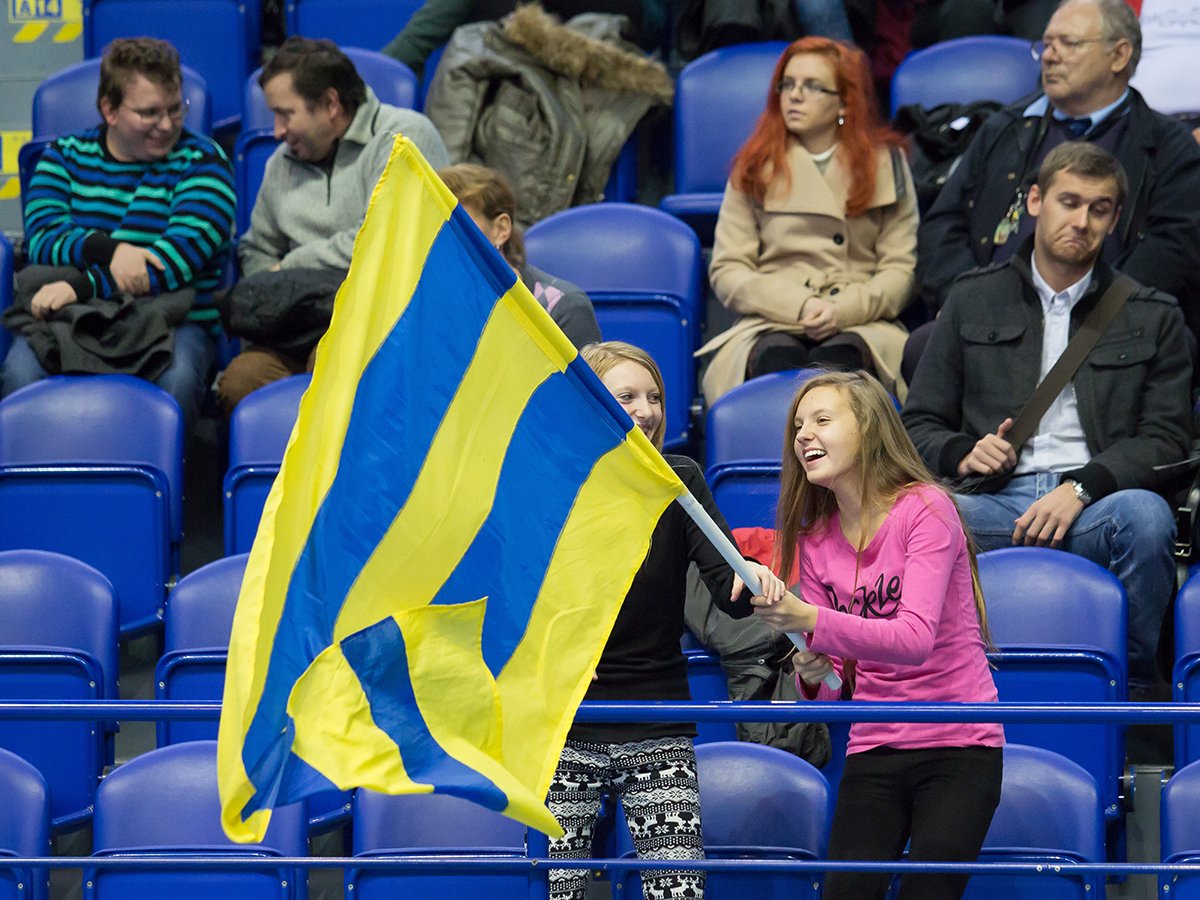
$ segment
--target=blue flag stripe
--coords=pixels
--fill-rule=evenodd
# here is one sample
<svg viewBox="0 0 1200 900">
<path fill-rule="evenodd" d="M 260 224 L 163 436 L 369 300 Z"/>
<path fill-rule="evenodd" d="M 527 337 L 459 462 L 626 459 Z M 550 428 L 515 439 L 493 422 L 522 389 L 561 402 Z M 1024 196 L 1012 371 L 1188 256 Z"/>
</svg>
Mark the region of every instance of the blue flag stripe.
<svg viewBox="0 0 1200 900">
<path fill-rule="evenodd" d="M 275 639 L 260 702 L 246 734 L 242 755 L 248 766 L 267 755 L 269 746 L 281 739 L 286 701 L 296 680 L 332 640 L 333 628 L 349 590 L 410 493 L 438 427 L 471 360 L 481 334 L 497 301 L 515 282 L 515 273 L 490 250 L 462 207 L 456 207 L 432 244 L 408 307 L 363 372 L 355 398 L 337 475 L 317 515 L 293 574 Z M 426 388 L 420 391 L 400 391 L 398 385 L 418 376 Z M 321 557 L 317 547 L 339 545 L 340 553 Z"/>
<path fill-rule="evenodd" d="M 483 632 L 484 659 L 494 677 L 498 676 L 522 638 L 561 531 L 580 489 L 598 458 L 624 440 L 625 434 L 611 419 L 593 414 L 585 395 L 580 395 L 578 379 L 559 373 L 541 384 L 528 402 L 511 437 L 490 512 L 471 545 L 431 602 L 454 604 L 488 597 Z M 563 420 L 575 423 L 567 442 L 561 428 Z M 571 367 L 586 365 L 577 356 Z"/>
</svg>

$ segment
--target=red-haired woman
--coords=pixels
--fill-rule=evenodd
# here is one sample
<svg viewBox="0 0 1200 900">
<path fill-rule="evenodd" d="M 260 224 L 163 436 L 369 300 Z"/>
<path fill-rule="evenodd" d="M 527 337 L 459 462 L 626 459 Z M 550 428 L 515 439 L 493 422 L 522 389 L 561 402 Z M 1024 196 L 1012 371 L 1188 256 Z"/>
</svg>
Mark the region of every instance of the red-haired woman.
<svg viewBox="0 0 1200 900">
<path fill-rule="evenodd" d="M 824 37 L 805 37 L 787 46 L 775 68 L 768 103 L 749 139 L 737 153 L 719 214 L 709 275 L 715 295 L 742 318 L 700 351 L 716 352 L 704 376 L 704 391 L 710 403 L 743 380 L 772 371 L 815 365 L 838 369 L 866 369 L 899 396 L 906 390 L 898 371 L 907 331 L 895 319 L 908 303 L 913 289 L 918 217 L 916 199 L 900 136 L 880 124 L 868 64 L 860 50 Z"/>
</svg>

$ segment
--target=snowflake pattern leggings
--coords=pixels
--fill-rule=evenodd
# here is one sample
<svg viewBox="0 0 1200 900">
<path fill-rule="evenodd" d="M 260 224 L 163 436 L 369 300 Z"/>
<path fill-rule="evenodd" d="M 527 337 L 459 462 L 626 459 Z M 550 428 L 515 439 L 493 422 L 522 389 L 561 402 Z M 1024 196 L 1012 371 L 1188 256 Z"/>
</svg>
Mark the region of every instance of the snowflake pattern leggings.
<svg viewBox="0 0 1200 900">
<path fill-rule="evenodd" d="M 564 838 L 549 841 L 550 857 L 585 859 L 592 856 L 593 840 L 602 799 L 607 793 L 618 796 L 639 858 L 691 860 L 704 858 L 695 752 L 690 737 L 672 737 L 614 744 L 567 741 L 548 793 L 547 804 L 565 830 Z M 700 871 L 643 872 L 644 900 L 667 898 L 704 898 L 704 875 Z M 551 900 L 584 900 L 587 884 L 587 869 L 550 870 L 549 883 Z"/>
</svg>

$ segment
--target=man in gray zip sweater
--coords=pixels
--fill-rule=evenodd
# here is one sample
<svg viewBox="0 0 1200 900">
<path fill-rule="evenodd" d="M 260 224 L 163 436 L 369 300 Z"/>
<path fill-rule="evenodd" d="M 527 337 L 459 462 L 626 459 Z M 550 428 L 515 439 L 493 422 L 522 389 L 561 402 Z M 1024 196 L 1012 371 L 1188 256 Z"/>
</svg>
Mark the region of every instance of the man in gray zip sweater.
<svg viewBox="0 0 1200 900">
<path fill-rule="evenodd" d="M 334 291 L 349 268 L 354 240 L 363 221 L 373 189 L 387 162 L 395 135 L 408 136 L 435 169 L 449 163 L 447 150 L 435 126 L 422 114 L 381 103 L 357 72 L 351 60 L 330 41 L 290 37 L 262 70 L 259 82 L 275 121 L 275 135 L 282 142 L 268 161 L 253 211 L 250 229 L 241 239 L 237 253 L 245 283 L 258 298 L 278 290 L 282 295 L 302 293 L 305 286 Z M 258 335 L 258 342 L 241 353 L 227 367 L 218 386 L 218 398 L 228 414 L 248 392 L 289 375 L 312 369 L 312 352 L 297 353 L 291 335 L 284 351 Z"/>
</svg>

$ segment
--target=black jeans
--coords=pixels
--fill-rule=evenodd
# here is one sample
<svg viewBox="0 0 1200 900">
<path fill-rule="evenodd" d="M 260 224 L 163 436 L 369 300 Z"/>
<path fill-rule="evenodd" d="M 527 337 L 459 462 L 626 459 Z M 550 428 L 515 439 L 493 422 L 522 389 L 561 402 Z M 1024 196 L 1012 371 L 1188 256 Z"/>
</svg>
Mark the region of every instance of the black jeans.
<svg viewBox="0 0 1200 900">
<path fill-rule="evenodd" d="M 899 750 L 883 747 L 848 756 L 841 781 L 828 850 L 830 860 L 893 860 L 899 858 L 909 842 L 909 859 L 916 861 L 976 861 L 1001 795 L 1002 749 L 978 746 L 972 747 Z M 893 876 L 889 873 L 860 872 L 830 872 L 825 877 L 824 900 L 865 900 L 884 897 Z M 899 900 L 957 900 L 965 889 L 969 876 L 950 874 L 909 875 L 901 880 Z"/>
</svg>

